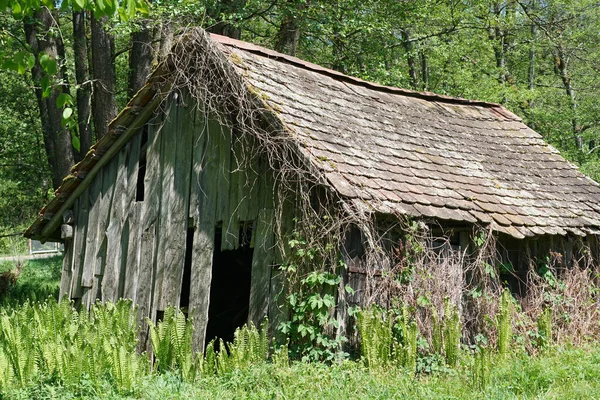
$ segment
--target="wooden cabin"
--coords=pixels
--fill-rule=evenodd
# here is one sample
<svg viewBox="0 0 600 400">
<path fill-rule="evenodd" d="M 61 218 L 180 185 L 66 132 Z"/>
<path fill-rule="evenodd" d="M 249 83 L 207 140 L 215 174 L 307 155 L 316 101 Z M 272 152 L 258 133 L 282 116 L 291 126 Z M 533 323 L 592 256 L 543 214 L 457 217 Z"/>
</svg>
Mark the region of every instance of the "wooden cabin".
<svg viewBox="0 0 600 400">
<path fill-rule="evenodd" d="M 521 120 L 501 105 L 455 98 L 377 85 L 251 44 L 198 31 L 181 39 L 170 58 L 157 69 L 146 85 L 110 125 L 109 131 L 73 169 L 25 236 L 44 241 L 64 241 L 66 248 L 60 293 L 87 307 L 93 302 L 130 298 L 137 304 L 139 318 L 159 319 L 168 305 L 185 307 L 194 318 L 196 347 L 212 336 L 231 337 L 234 328 L 249 320 L 259 323 L 266 315 L 276 319 L 277 265 L 280 261 L 275 244 L 282 239 L 275 234 L 276 187 L 280 178 L 261 149 L 271 145 L 268 141 L 247 140 L 243 124 L 236 124 L 235 98 L 220 106 L 198 104 L 202 91 L 217 91 L 236 83 L 228 95 L 242 97 L 247 114 L 258 115 L 263 128 L 274 140 L 285 137 L 322 189 L 335 196 L 342 209 L 381 221 L 407 215 L 429 223 L 454 227 L 458 234 L 455 245 L 464 247 L 473 225 L 486 227 L 503 240 L 506 257 L 517 265 L 524 248 L 538 247 L 537 243 L 558 244 L 564 254 L 576 239 L 593 244 L 600 228 L 600 186 L 578 171 Z M 361 276 L 369 265 L 358 266 L 362 249 L 368 245 L 361 232 L 348 234 L 346 254 L 348 281 L 360 291 Z M 185 67 L 196 85 L 208 76 L 212 77 L 201 90 L 172 80 Z M 239 161 L 248 146 L 256 146 L 257 156 L 240 165 Z M 188 59 L 201 59 L 203 64 L 184 63 Z M 224 118 L 234 119 L 231 124 L 223 124 Z M 142 331 L 141 345 L 148 339 Z"/>
</svg>

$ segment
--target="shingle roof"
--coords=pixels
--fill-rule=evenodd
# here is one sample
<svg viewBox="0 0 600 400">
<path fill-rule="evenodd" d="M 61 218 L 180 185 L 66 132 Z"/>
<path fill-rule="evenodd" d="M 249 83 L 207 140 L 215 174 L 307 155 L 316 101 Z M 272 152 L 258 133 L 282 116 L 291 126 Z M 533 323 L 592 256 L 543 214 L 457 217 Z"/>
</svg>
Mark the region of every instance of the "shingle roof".
<svg viewBox="0 0 600 400">
<path fill-rule="evenodd" d="M 235 64 L 253 87 L 261 91 L 266 102 L 278 115 L 288 129 L 294 133 L 307 156 L 325 175 L 332 186 L 343 196 L 359 206 L 385 213 L 395 213 L 485 224 L 518 238 L 540 234 L 563 234 L 570 232 L 579 235 L 597 231 L 600 226 L 600 187 L 564 159 L 537 134 L 516 116 L 500 105 L 452 98 L 375 85 L 283 55 L 241 42 L 219 37 L 218 41 L 226 45 L 225 52 L 236 60 Z"/>
<path fill-rule="evenodd" d="M 216 35 L 212 35 L 254 92 L 261 91 L 261 99 L 296 139 L 302 151 L 340 195 L 355 206 L 374 212 L 399 214 L 483 224 L 518 238 L 544 234 L 577 234 L 598 233 L 600 229 L 600 187 L 564 159 L 516 116 L 500 105 L 377 85 L 247 43 Z M 138 114 L 147 116 L 157 105 L 161 87 L 168 73 L 157 71 L 146 85 L 110 125 L 109 134 L 96 144 L 57 191 L 57 195 L 41 212 L 39 217 L 25 234 L 29 237 L 53 240 L 60 214 L 69 208 L 99 170 L 124 142 L 118 138 L 126 131 L 132 133 L 143 122 Z"/>
</svg>

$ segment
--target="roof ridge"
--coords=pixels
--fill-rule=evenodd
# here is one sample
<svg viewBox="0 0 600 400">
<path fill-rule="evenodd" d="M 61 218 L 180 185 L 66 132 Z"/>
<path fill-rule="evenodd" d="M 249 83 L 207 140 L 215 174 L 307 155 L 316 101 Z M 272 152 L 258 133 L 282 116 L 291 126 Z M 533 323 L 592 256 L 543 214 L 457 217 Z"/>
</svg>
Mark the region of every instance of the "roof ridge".
<svg viewBox="0 0 600 400">
<path fill-rule="evenodd" d="M 432 101 L 455 104 L 461 104 L 491 108 L 498 111 L 501 116 L 508 119 L 514 119 L 520 121 L 522 119 L 502 105 L 497 103 L 468 99 L 437 94 L 432 92 L 423 92 L 390 86 L 382 85 L 345 74 L 313 63 L 260 46 L 247 42 L 216 34 L 210 33 L 211 39 L 220 44 L 233 47 L 256 54 L 283 62 L 318 73 L 326 75 L 335 79 L 379 91 Z"/>
</svg>

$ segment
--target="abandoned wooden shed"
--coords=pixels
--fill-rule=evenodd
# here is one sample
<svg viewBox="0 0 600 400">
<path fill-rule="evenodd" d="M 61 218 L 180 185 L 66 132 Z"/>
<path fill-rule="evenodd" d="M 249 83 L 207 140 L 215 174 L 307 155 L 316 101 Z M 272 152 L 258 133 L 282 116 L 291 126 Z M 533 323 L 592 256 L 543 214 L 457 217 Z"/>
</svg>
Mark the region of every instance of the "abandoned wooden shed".
<svg viewBox="0 0 600 400">
<path fill-rule="evenodd" d="M 66 248 L 60 293 L 87 307 L 93 302 L 130 298 L 137 304 L 140 318 L 158 319 L 167 305 L 185 306 L 194 317 L 196 347 L 208 337 L 227 337 L 246 320 L 258 322 L 267 315 L 277 320 L 275 294 L 281 286 L 277 269 L 281 256 L 274 245 L 281 239 L 276 233 L 277 198 L 275 189 L 281 177 L 268 160 L 269 147 L 283 139 L 321 188 L 333 196 L 344 211 L 370 216 L 411 216 L 468 232 L 473 225 L 485 226 L 502 237 L 511 249 L 519 249 L 538 238 L 556 238 L 564 252 L 574 237 L 593 245 L 600 230 L 600 186 L 578 171 L 511 112 L 499 105 L 377 85 L 244 42 L 196 31 L 184 36 L 168 58 L 111 124 L 109 131 L 74 168 L 29 230 L 25 236 L 45 241 L 64 241 Z M 349 282 L 359 285 L 362 272 L 347 256 Z M 248 139 L 247 126 L 260 125 L 266 136 Z M 295 216 L 293 207 L 288 207 L 283 219 L 289 221 Z M 348 246 L 366 246 L 356 234 Z"/>
</svg>

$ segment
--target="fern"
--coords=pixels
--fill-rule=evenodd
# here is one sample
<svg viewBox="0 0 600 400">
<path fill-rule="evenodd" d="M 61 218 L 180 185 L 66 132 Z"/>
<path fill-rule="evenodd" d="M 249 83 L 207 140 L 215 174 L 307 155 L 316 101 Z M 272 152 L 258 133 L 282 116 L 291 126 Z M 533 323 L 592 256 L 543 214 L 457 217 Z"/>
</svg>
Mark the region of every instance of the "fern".
<svg viewBox="0 0 600 400">
<path fill-rule="evenodd" d="M 446 362 L 450 367 L 455 367 L 458 361 L 460 348 L 460 342 L 462 335 L 462 325 L 458 311 L 455 306 L 451 304 L 446 298 L 445 311 L 444 342 Z"/>
<path fill-rule="evenodd" d="M 513 309 L 512 296 L 508 290 L 504 290 L 501 296 L 501 300 L 498 313 L 496 320 L 498 337 L 498 341 L 497 345 L 500 359 L 505 359 L 509 352 L 513 334 L 512 333 L 512 315 Z"/>
</svg>

